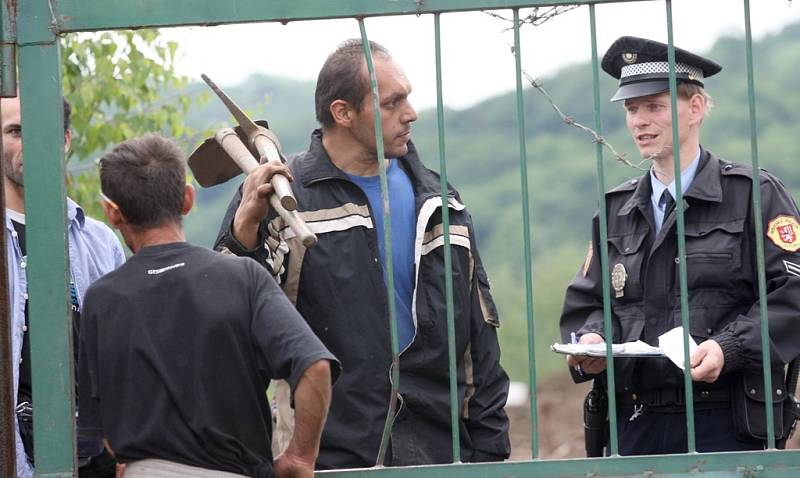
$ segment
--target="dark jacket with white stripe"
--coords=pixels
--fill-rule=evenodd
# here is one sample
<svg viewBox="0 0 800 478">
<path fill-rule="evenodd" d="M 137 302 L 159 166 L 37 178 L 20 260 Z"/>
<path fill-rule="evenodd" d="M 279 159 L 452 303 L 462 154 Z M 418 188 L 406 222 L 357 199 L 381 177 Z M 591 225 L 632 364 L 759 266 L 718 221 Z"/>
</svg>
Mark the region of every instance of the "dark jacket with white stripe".
<svg viewBox="0 0 800 478">
<path fill-rule="evenodd" d="M 215 248 L 250 256 L 268 267 L 316 334 L 341 362 L 343 371 L 334 388 L 331 407 L 323 435 L 317 467 L 321 469 L 374 466 L 390 401 L 390 367 L 392 359 L 387 295 L 371 210 L 365 193 L 331 162 L 323 147 L 321 130 L 314 131 L 309 151 L 288 159 L 294 178 L 292 185 L 301 215 L 318 238 L 318 245 L 306 249 L 273 210 L 259 231 L 261 247 L 246 251 L 231 234 L 232 221 L 241 198 L 241 191 L 230 202 Z M 412 313 L 416 331 L 413 341 L 400 355 L 400 402 L 386 464 L 398 465 L 452 462 L 443 234 L 439 175 L 422 166 L 413 144 L 409 142 L 409 152 L 397 160 L 411 181 L 415 196 L 417 216 L 415 252 L 415 277 Z M 496 330 L 499 325 L 487 278 L 478 253 L 471 219 L 455 190 L 449 189 L 449 202 L 456 351 L 462 461 L 493 461 L 509 457 L 508 419 L 504 411 L 509 379 L 499 363 L 500 354 Z"/>
<path fill-rule="evenodd" d="M 695 384 L 698 388 L 729 389 L 734 399 L 745 393 L 764 400 L 757 272 L 755 221 L 752 192 L 752 167 L 726 161 L 703 149 L 695 178 L 684 195 L 685 243 L 690 333 L 697 343 L 713 338 L 721 346 L 725 362 L 721 377 L 713 385 Z M 594 332 L 604 336 L 602 275 L 606 273 L 610 283 L 614 268 L 624 268 L 628 277 L 610 294 L 614 343 L 640 340 L 656 346 L 660 334 L 681 325 L 678 250 L 675 210 L 668 215 L 659 234 L 655 233 L 651 200 L 651 185 L 648 173 L 641 178 L 629 180 L 606 194 L 608 226 L 608 270 L 601 270 L 599 254 L 599 219 L 594 217 L 590 256 L 567 290 L 561 318 L 561 338 L 568 340 L 572 331 L 581 334 Z M 779 179 L 765 171 L 760 171 L 760 184 L 767 300 L 773 376 L 773 398 L 777 403 L 787 397 L 783 387 L 783 366 L 800 355 L 800 220 L 796 203 Z M 615 359 L 616 392 L 630 396 L 635 392 L 683 388 L 683 372 L 666 359 Z M 577 382 L 592 377 L 579 377 L 572 372 Z"/>
</svg>

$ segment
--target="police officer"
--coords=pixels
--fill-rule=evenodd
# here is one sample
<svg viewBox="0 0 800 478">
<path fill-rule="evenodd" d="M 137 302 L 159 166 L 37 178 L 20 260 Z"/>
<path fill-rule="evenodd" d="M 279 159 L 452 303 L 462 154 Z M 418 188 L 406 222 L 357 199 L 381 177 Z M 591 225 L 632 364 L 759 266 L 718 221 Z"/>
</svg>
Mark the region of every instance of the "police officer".
<svg viewBox="0 0 800 478">
<path fill-rule="evenodd" d="M 643 158 L 650 160 L 651 168 L 643 177 L 626 181 L 606 194 L 608 244 L 599 244 L 599 217 L 594 216 L 589 254 L 566 292 L 560 324 L 564 342 L 575 332 L 584 344 L 604 342 L 602 275 L 610 277 L 613 343 L 641 340 L 657 346 L 659 335 L 681 325 L 675 202 L 674 161 L 680 162 L 684 217 L 690 334 L 699 345 L 690 358 L 694 390 L 696 445 L 699 452 L 762 449 L 766 435 L 755 237 L 755 218 L 752 199 L 752 167 L 723 160 L 699 144 L 701 124 L 713 105 L 702 81 L 722 69 L 718 63 L 675 47 L 679 151 L 674 151 L 668 73 L 668 45 L 642 38 L 622 37 L 613 43 L 603 58 L 602 69 L 620 81 L 612 102 L 623 102 L 628 128 Z M 778 403 L 787 398 L 782 367 L 800 354 L 800 227 L 797 206 L 780 180 L 765 171 L 760 171 L 769 326 L 771 343 L 773 398 Z M 621 455 L 679 453 L 687 451 L 685 402 L 682 371 L 665 358 L 615 359 L 619 449 Z M 605 359 L 568 357 L 575 381 L 604 377 Z M 775 405 L 775 428 L 778 438 L 787 433 L 782 406 Z M 599 247 L 608 247 L 608 269 L 601 270 Z"/>
</svg>

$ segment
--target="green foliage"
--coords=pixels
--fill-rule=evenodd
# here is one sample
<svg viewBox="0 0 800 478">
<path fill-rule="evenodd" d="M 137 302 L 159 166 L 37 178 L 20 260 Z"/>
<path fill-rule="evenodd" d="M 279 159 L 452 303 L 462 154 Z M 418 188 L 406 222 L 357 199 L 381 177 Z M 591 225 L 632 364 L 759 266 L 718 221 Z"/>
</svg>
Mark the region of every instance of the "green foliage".
<svg viewBox="0 0 800 478">
<path fill-rule="evenodd" d="M 124 140 L 150 132 L 159 132 L 178 139 L 191 137 L 195 132 L 185 126 L 185 115 L 192 103 L 192 98 L 181 94 L 189 80 L 176 74 L 174 64 L 178 43 L 161 39 L 157 30 L 129 31 L 71 34 L 62 39 L 63 86 L 65 95 L 72 105 L 72 144 L 67 158 L 69 195 L 84 207 L 92 217 L 103 218 L 97 198 L 99 187 L 98 175 L 92 159 L 108 148 Z"/>
</svg>

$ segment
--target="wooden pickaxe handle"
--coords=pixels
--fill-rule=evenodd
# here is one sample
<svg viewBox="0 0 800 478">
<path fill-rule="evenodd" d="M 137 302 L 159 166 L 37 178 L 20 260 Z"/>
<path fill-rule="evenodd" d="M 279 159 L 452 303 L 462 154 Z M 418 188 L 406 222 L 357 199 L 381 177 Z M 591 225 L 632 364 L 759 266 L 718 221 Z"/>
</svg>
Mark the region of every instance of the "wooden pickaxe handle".
<svg viewBox="0 0 800 478">
<path fill-rule="evenodd" d="M 255 147 L 262 159 L 262 162 L 266 161 L 275 163 L 282 164 L 277 145 L 277 139 L 271 131 L 260 126 L 259 129 L 252 139 Z M 288 179 L 282 175 L 274 175 L 270 182 L 273 187 L 275 192 L 284 208 L 290 211 L 294 211 L 297 207 L 297 203 L 290 186 Z"/>
<path fill-rule="evenodd" d="M 225 151 L 241 169 L 244 173 L 249 175 L 259 164 L 232 128 L 225 128 L 218 131 L 215 136 L 216 140 Z M 286 208 L 276 194 L 271 194 L 269 199 L 271 207 L 276 211 L 306 247 L 313 247 L 317 241 L 316 235 L 310 230 L 305 222 L 299 215 L 296 210 L 290 210 Z M 274 174 L 271 184 L 275 187 L 275 178 L 281 178 L 286 186 L 290 188 L 287 178 L 280 174 Z"/>
<path fill-rule="evenodd" d="M 202 78 L 226 106 L 258 153 L 260 161 L 281 162 L 277 137 L 268 129 L 253 122 L 238 105 L 205 74 L 200 74 Z M 287 210 L 293 211 L 297 208 L 297 203 L 287 179 L 281 175 L 274 175 L 270 182 L 283 207 Z"/>
</svg>

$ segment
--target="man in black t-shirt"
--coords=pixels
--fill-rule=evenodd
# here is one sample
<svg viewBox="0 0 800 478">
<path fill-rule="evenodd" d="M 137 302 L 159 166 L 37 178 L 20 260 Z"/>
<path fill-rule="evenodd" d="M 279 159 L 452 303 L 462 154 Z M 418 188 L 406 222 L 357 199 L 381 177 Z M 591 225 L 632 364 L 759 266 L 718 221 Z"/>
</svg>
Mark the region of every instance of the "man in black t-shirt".
<svg viewBox="0 0 800 478">
<path fill-rule="evenodd" d="M 339 363 L 312 332 L 268 273 L 250 259 L 226 256 L 185 242 L 180 218 L 192 208 L 195 190 L 185 183 L 185 162 L 179 149 L 171 142 L 154 134 L 123 142 L 102 158 L 100 165 L 103 207 L 110 223 L 120 230 L 129 248 L 135 253 L 125 265 L 95 283 L 87 293 L 82 313 L 80 370 L 80 429 L 102 435 L 119 462 L 126 463 L 125 478 L 170 474 L 177 476 L 202 476 L 311 477 L 330 398 L 331 381 L 339 374 Z M 291 385 L 298 424 L 288 449 L 273 462 L 270 447 L 272 421 L 265 391 L 271 379 L 285 379 Z"/>
</svg>

